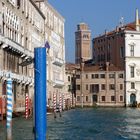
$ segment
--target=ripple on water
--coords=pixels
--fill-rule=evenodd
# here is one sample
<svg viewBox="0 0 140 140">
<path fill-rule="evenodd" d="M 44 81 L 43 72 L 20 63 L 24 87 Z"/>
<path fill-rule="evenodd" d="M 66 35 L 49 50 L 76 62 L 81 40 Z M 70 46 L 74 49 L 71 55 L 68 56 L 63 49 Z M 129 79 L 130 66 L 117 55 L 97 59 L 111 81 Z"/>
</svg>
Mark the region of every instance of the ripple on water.
<svg viewBox="0 0 140 140">
<path fill-rule="evenodd" d="M 77 109 L 63 112 L 61 118 L 57 113 L 57 117 L 55 120 L 53 115 L 48 116 L 47 123 L 48 123 L 47 136 L 47 140 L 140 140 L 140 110 L 135 109 L 115 108 L 100 108 L 92 109 L 94 108 L 86 109 Z M 23 118 L 17 118 L 13 119 L 13 140 L 33 140 L 34 137 L 32 131 L 33 124 L 33 120 L 29 119 L 30 120 L 26 120 Z M 5 138 L 5 128 L 5 124 L 0 123 L 0 140 L 4 140 Z"/>
</svg>

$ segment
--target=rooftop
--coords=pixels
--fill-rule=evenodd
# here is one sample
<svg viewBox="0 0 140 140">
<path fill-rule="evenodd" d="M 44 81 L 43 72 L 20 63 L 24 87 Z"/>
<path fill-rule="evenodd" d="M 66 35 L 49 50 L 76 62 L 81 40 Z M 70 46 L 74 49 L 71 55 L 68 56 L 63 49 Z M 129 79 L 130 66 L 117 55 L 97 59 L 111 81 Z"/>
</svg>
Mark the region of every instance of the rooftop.
<svg viewBox="0 0 140 140">
<path fill-rule="evenodd" d="M 114 33 L 121 32 L 125 30 L 130 31 L 136 31 L 136 27 L 135 22 L 132 22 L 127 24 L 123 26 L 119 27 L 118 25 L 116 28 L 116 29 L 113 30 L 108 32 L 106 30 L 105 33 L 94 38 L 95 39 L 99 37 L 104 37 L 105 35 L 110 36 L 108 35 L 113 35 Z M 140 18 L 139 21 L 140 23 Z"/>
</svg>

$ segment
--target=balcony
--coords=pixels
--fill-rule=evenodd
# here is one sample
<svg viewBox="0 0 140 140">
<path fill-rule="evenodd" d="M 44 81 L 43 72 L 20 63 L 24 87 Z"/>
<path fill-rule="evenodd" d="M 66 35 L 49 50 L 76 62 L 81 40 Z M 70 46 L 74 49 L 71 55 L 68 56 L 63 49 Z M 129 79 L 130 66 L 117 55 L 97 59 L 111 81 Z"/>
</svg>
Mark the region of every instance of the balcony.
<svg viewBox="0 0 140 140">
<path fill-rule="evenodd" d="M 137 93 L 139 91 L 136 89 L 130 89 L 128 90 L 127 91 L 127 92 L 132 93 Z"/>
<path fill-rule="evenodd" d="M 58 65 L 56 66 L 61 66 L 65 63 L 64 62 L 62 59 L 58 58 L 54 58 L 53 60 L 53 64 Z"/>
<path fill-rule="evenodd" d="M 55 79 L 54 82 L 54 87 L 56 87 L 60 88 L 64 86 L 64 81 L 63 80 Z"/>
<path fill-rule="evenodd" d="M 1 77 L 5 80 L 7 80 L 9 76 L 10 76 L 10 77 L 12 80 L 18 82 L 16 83 L 28 84 L 33 85 L 34 84 L 33 79 L 33 78 L 27 76 L 21 75 L 7 71 L 6 70 L 2 71 L 0 69 L 0 77 Z"/>
<path fill-rule="evenodd" d="M 33 57 L 33 53 L 28 50 L 27 50 L 22 46 L 18 43 L 14 41 L 7 37 L 5 37 L 0 34 L 0 40 L 3 44 L 2 43 L 2 48 L 8 50 L 9 51 L 13 51 L 11 52 L 16 53 L 22 56 L 22 54 L 26 54 L 24 55 L 29 56 Z"/>
</svg>

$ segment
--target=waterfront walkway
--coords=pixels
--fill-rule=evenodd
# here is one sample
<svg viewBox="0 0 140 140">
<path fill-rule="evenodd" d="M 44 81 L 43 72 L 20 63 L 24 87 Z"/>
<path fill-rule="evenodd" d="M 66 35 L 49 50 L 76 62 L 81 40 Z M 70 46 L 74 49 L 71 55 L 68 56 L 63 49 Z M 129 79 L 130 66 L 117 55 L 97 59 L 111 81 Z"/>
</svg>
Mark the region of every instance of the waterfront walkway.
<svg viewBox="0 0 140 140">
<path fill-rule="evenodd" d="M 63 112 L 61 117 L 60 118 L 58 113 L 56 118 L 55 120 L 53 115 L 48 115 L 48 119 L 47 124 L 48 127 L 47 132 L 47 140 L 140 140 L 140 109 L 122 108 L 85 108 L 83 109 L 75 109 Z M 33 123 L 32 119 L 25 120 L 24 118 L 14 118 L 13 121 L 13 140 L 33 140 L 33 136 L 32 129 Z M 5 126 L 5 122 L 0 122 L 0 140 L 5 140 Z"/>
</svg>

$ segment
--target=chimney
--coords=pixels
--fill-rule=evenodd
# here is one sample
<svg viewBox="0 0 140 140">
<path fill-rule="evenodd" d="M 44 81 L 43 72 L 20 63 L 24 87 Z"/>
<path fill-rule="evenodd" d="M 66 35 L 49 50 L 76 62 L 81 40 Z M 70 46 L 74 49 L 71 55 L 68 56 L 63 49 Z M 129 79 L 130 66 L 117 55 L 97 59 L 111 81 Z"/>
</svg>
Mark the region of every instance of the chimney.
<svg viewBox="0 0 140 140">
<path fill-rule="evenodd" d="M 116 27 L 116 32 L 120 31 L 119 30 L 119 27 L 117 25 Z"/>
<path fill-rule="evenodd" d="M 106 62 L 106 71 L 110 70 L 109 69 L 109 62 Z"/>
<path fill-rule="evenodd" d="M 106 28 L 105 30 L 105 35 L 107 35 L 107 31 L 108 32 Z"/>
<path fill-rule="evenodd" d="M 139 16 L 138 9 L 136 9 L 135 22 L 136 27 L 136 31 L 140 31 L 139 18 Z"/>
</svg>

